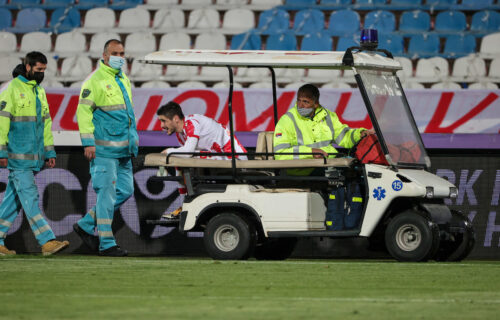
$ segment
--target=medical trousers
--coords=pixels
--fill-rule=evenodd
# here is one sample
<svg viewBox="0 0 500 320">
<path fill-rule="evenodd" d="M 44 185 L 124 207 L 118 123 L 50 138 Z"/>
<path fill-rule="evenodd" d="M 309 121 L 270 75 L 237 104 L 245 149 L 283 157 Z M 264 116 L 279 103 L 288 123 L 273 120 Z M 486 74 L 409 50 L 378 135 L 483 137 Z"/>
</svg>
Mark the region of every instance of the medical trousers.
<svg viewBox="0 0 500 320">
<path fill-rule="evenodd" d="M 99 250 L 102 251 L 117 245 L 111 228 L 114 212 L 133 194 L 134 188 L 133 181 L 132 162 L 130 157 L 120 158 L 109 158 L 97 157 L 90 162 L 90 171 L 93 187 L 97 195 L 97 199 L 96 204 L 83 218 L 78 221 L 78 225 L 86 232 L 93 235 L 95 227 L 97 227 L 100 243 Z"/>
<path fill-rule="evenodd" d="M 21 208 L 23 209 L 33 232 L 40 246 L 51 240 L 55 239 L 55 235 L 47 222 L 43 216 L 39 206 L 39 195 L 34 178 L 34 174 L 32 170 L 10 170 L 8 181 L 3 200 L 0 206 L 0 245 L 5 245 L 4 240 L 10 227 L 11 227 Z"/>
</svg>

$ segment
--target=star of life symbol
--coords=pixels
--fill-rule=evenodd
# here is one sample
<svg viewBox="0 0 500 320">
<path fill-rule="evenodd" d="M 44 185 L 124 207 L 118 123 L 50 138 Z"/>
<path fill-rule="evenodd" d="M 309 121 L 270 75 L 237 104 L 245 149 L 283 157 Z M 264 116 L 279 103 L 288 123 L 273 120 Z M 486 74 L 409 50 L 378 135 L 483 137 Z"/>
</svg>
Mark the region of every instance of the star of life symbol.
<svg viewBox="0 0 500 320">
<path fill-rule="evenodd" d="M 386 190 L 379 186 L 373 190 L 373 197 L 378 200 L 380 201 L 381 200 L 386 197 L 385 196 Z"/>
</svg>

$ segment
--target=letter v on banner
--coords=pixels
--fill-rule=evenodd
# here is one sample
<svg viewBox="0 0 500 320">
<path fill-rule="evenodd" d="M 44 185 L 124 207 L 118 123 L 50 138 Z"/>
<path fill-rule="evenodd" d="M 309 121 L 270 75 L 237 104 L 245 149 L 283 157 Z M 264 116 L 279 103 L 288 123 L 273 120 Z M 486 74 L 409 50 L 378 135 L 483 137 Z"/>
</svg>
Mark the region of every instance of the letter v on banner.
<svg viewBox="0 0 500 320">
<path fill-rule="evenodd" d="M 452 92 L 442 92 L 441 98 L 435 111 L 432 118 L 425 129 L 425 133 L 453 133 L 457 128 L 465 123 L 470 120 L 481 112 L 494 102 L 498 97 L 498 95 L 491 93 L 487 96 L 478 104 L 462 117 L 450 125 L 446 127 L 440 127 L 445 117 L 450 106 L 452 100 L 455 94 Z"/>
</svg>

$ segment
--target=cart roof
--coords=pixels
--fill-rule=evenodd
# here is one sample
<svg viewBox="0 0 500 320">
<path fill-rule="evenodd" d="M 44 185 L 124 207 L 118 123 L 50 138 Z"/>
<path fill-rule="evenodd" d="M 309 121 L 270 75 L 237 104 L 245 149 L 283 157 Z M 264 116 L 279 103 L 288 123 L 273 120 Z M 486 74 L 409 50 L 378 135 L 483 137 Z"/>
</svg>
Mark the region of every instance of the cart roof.
<svg viewBox="0 0 500 320">
<path fill-rule="evenodd" d="M 342 69 L 351 68 L 342 64 L 343 52 L 307 51 L 278 51 L 256 50 L 181 50 L 173 49 L 173 50 L 153 52 L 144 57 L 141 62 L 156 64 L 183 65 L 206 66 L 221 66 L 219 67 L 232 66 L 241 67 L 252 66 L 280 68 L 315 68 Z M 398 61 L 370 52 L 353 52 L 354 67 L 359 68 L 365 68 L 385 70 L 400 70 L 401 67 Z"/>
</svg>

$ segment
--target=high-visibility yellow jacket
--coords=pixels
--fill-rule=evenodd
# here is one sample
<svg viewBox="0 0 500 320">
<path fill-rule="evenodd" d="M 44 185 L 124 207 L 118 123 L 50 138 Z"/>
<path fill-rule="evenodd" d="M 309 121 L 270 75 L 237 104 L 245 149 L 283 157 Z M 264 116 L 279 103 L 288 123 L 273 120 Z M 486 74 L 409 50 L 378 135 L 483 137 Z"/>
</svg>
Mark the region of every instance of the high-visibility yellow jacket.
<svg viewBox="0 0 500 320">
<path fill-rule="evenodd" d="M 108 158 L 119 158 L 137 155 L 139 142 L 133 108 L 131 88 L 129 80 L 125 74 L 106 65 L 101 60 L 99 68 L 94 71 L 82 85 L 77 113 L 77 118 L 82 146 L 96 146 L 96 156 Z"/>
<path fill-rule="evenodd" d="M 311 118 L 301 116 L 298 112 L 296 105 L 281 117 L 277 124 L 274 132 L 273 147 L 275 153 L 275 159 L 279 160 L 302 159 L 309 159 L 313 158 L 313 154 L 281 155 L 278 153 L 311 153 L 313 148 L 321 149 L 328 153 L 336 153 L 337 151 L 333 145 L 334 143 L 345 148 L 350 148 L 354 146 L 356 142 L 360 140 L 361 131 L 366 130 L 362 128 L 356 129 L 351 129 L 345 124 L 341 123 L 336 114 L 320 106 L 315 109 L 315 115 Z M 328 157 L 335 157 L 335 155 L 331 155 Z"/>
<path fill-rule="evenodd" d="M 12 169 L 31 170 L 38 171 L 43 167 L 45 159 L 56 157 L 51 129 L 52 125 L 49 108 L 44 89 L 36 84 L 34 80 L 28 81 L 24 76 L 18 76 L 3 86 L 0 92 L 0 158 L 8 158 L 8 168 Z"/>
</svg>

